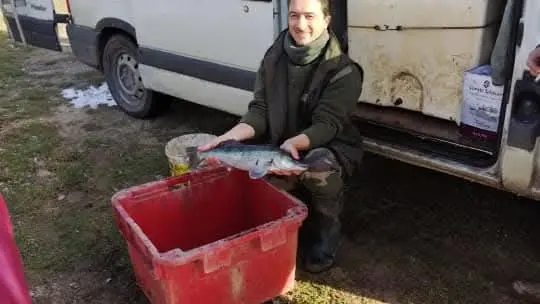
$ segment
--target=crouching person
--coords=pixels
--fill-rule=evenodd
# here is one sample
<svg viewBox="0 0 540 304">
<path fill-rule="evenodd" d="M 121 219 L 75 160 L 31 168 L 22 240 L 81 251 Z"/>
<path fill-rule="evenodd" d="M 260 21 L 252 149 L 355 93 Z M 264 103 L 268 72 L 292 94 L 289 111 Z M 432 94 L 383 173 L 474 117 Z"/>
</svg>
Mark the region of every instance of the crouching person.
<svg viewBox="0 0 540 304">
<path fill-rule="evenodd" d="M 302 227 L 301 236 L 307 232 L 308 238 L 300 240 L 305 270 L 312 272 L 325 271 L 333 265 L 341 236 L 340 214 L 343 206 L 343 189 L 345 181 L 359 165 L 363 154 L 360 137 L 349 118 L 361 93 L 363 77 L 361 68 L 344 53 L 336 37 L 329 28 L 330 20 L 329 0 L 289 0 L 288 29 L 282 32 L 269 48 L 263 58 L 257 76 L 253 100 L 250 104 L 248 111 L 237 125 L 211 142 L 198 148 L 203 151 L 210 149 L 227 140 L 242 141 L 255 138 L 282 148 L 296 159 L 301 158 L 313 168 L 303 172 L 273 171 L 275 175 L 296 176 L 298 193 L 304 193 L 301 198 L 310 208 L 307 223 Z"/>
</svg>

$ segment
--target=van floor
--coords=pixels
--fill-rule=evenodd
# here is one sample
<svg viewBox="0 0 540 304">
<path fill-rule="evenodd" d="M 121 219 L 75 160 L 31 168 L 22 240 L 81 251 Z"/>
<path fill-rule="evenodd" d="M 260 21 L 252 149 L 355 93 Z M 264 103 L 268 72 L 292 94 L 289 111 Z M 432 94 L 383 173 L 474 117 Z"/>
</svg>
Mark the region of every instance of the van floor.
<svg viewBox="0 0 540 304">
<path fill-rule="evenodd" d="M 459 131 L 459 126 L 454 122 L 435 118 L 411 111 L 395 108 L 366 104 L 358 104 L 354 115 L 354 119 L 361 132 L 364 136 L 413 149 L 431 153 L 435 153 L 473 165 L 480 166 L 486 166 L 493 158 L 497 147 L 496 143 L 462 136 Z"/>
</svg>

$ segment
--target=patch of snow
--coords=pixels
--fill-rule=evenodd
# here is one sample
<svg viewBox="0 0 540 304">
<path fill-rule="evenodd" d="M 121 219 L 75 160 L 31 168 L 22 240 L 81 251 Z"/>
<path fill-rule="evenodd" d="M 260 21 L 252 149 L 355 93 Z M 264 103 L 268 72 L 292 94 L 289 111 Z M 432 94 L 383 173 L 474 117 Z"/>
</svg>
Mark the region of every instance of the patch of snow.
<svg viewBox="0 0 540 304">
<path fill-rule="evenodd" d="M 89 107 L 95 109 L 101 104 L 109 106 L 115 106 L 116 104 L 110 92 L 106 83 L 104 82 L 100 87 L 91 86 L 84 90 L 69 88 L 62 90 L 62 96 L 67 99 L 71 100 L 71 104 L 76 108 L 80 108 Z"/>
</svg>

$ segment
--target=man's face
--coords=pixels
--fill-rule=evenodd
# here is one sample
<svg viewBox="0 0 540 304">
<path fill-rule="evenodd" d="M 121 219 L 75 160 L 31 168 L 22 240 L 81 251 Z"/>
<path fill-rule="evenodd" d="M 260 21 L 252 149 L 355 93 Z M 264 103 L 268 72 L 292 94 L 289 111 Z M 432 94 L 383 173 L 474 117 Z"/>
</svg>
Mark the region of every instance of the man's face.
<svg viewBox="0 0 540 304">
<path fill-rule="evenodd" d="M 317 39 L 329 25 L 330 18 L 329 16 L 325 17 L 319 0 L 290 0 L 288 20 L 289 31 L 298 45 L 306 45 Z"/>
</svg>

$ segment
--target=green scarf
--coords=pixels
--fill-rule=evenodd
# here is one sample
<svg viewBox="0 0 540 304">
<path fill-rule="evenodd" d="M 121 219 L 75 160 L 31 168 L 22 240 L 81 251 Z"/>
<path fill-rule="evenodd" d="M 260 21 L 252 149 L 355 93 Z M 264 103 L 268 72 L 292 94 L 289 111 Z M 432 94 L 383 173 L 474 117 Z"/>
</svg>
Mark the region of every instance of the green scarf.
<svg viewBox="0 0 540 304">
<path fill-rule="evenodd" d="M 295 64 L 299 65 L 303 65 L 308 64 L 312 62 L 320 55 L 322 50 L 326 45 L 329 40 L 329 34 L 326 29 L 318 38 L 309 44 L 305 46 L 297 46 L 295 41 L 288 31 L 284 40 L 284 48 L 290 60 Z"/>
</svg>

